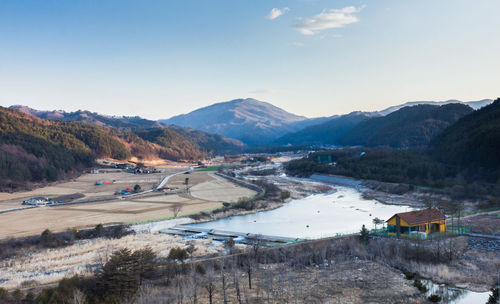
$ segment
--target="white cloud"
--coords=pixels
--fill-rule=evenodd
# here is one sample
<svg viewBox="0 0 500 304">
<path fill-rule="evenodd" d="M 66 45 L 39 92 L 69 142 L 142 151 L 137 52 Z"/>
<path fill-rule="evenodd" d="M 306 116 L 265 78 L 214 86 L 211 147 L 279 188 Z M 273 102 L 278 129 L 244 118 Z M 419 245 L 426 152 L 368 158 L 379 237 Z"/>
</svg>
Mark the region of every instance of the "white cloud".
<svg viewBox="0 0 500 304">
<path fill-rule="evenodd" d="M 359 12 L 363 7 L 359 8 L 359 9 L 353 6 L 349 6 L 341 9 L 335 9 L 323 10 L 320 14 L 307 18 L 300 18 L 296 20 L 294 26 L 301 34 L 308 35 L 313 35 L 319 32 L 327 29 L 343 27 L 343 26 L 360 21 L 354 14 Z"/>
<path fill-rule="evenodd" d="M 279 17 L 285 13 L 286 12 L 290 10 L 288 7 L 284 7 L 283 9 L 273 8 L 272 9 L 270 13 L 268 14 L 266 18 L 272 20 L 273 20 Z"/>
</svg>

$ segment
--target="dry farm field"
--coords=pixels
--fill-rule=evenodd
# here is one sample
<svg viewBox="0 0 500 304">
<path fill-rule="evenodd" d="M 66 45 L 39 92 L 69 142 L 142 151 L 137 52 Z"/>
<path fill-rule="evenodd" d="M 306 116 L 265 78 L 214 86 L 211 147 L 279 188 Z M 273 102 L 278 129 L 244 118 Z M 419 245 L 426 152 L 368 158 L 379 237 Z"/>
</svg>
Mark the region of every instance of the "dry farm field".
<svg viewBox="0 0 500 304">
<path fill-rule="evenodd" d="M 157 185 L 162 178 L 180 170 L 176 168 L 163 173 L 153 174 L 108 173 L 104 174 L 90 174 L 84 175 L 73 181 L 26 192 L 10 194 L 1 193 L 0 210 L 5 209 L 20 207 L 23 199 L 36 196 L 56 196 L 69 194 L 80 193 L 85 196 L 78 200 L 84 200 L 104 198 L 113 198 L 108 201 L 66 205 L 51 207 L 47 206 L 4 213 L 0 213 L 0 239 L 10 237 L 19 237 L 39 234 L 47 228 L 54 231 L 62 231 L 66 229 L 88 227 L 94 226 L 98 224 L 117 223 L 129 223 L 174 217 L 174 211 L 179 216 L 201 212 L 221 207 L 223 202 L 236 201 L 240 198 L 255 195 L 254 191 L 238 186 L 224 179 L 217 178 L 206 172 L 194 172 L 190 174 L 180 174 L 172 176 L 166 186 L 179 189 L 167 192 L 151 192 L 143 195 L 126 197 L 113 194 L 123 188 L 133 188 L 136 183 L 144 190 L 148 190 Z M 185 178 L 190 178 L 188 183 L 192 194 L 185 192 Z M 114 181 L 112 184 L 94 185 L 99 181 L 105 180 Z"/>
</svg>

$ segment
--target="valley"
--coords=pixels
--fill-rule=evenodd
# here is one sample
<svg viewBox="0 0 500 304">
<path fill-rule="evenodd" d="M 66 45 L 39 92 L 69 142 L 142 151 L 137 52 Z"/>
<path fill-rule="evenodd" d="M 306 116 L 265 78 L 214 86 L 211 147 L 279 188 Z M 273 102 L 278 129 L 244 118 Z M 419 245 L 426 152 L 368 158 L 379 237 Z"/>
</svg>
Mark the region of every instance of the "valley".
<svg viewBox="0 0 500 304">
<path fill-rule="evenodd" d="M 88 296 L 109 297 L 108 292 L 96 289 L 107 266 L 119 254 L 134 258 L 140 254 L 153 256 L 151 271 L 133 293 L 134 301 L 169 301 L 193 297 L 194 290 L 201 304 L 207 299 L 238 302 L 245 298 L 254 304 L 267 298 L 288 300 L 353 302 L 396 303 L 398 299 L 411 303 L 426 303 L 431 296 L 438 296 L 448 303 L 460 304 L 489 298 L 500 266 L 500 229 L 497 184 L 493 183 L 498 174 L 495 157 L 475 159 L 477 167 L 464 164 L 458 155 L 470 144 L 453 139 L 466 128 L 490 132 L 493 143 L 498 100 L 477 111 L 463 104 L 423 105 L 394 109 L 385 114 L 360 112 L 314 121 L 267 110 L 286 120 L 270 124 L 284 124 L 271 134 L 243 123 L 241 128 L 263 139 L 260 143 L 233 134 L 234 139 L 193 129 L 138 118 L 108 117 L 88 112 L 42 112 L 24 108 L 0 111 L 3 118 L 18 129 L 4 129 L 0 151 L 7 155 L 6 161 L 37 163 L 43 171 L 52 164 L 59 176 L 54 179 L 30 177 L 29 182 L 12 187 L 13 170 L 3 177 L 9 192 L 0 192 L 0 290 L 31 292 L 42 298 L 46 292 L 62 298 L 73 297 L 62 286 L 69 284 L 73 293 L 83 292 Z M 385 221 L 395 214 L 400 214 L 434 207 L 446 214 L 447 232 L 422 238 L 391 237 Z M 50 135 L 37 140 L 40 145 L 47 141 L 54 145 L 73 145 L 72 150 L 57 151 L 69 159 L 80 154 L 79 163 L 66 172 L 56 157 L 46 162 L 54 149 L 37 155 L 29 140 L 19 140 L 14 134 L 33 139 L 37 133 L 20 126 L 25 123 L 44 133 L 47 128 L 65 135 L 60 143 Z M 267 104 L 252 100 L 236 100 L 223 105 L 238 105 L 232 112 L 248 114 Z M 448 159 L 443 144 L 451 142 L 458 147 Z M 477 155 L 497 149 L 479 145 Z M 348 146 L 335 146 L 348 139 L 353 141 Z"/>
</svg>

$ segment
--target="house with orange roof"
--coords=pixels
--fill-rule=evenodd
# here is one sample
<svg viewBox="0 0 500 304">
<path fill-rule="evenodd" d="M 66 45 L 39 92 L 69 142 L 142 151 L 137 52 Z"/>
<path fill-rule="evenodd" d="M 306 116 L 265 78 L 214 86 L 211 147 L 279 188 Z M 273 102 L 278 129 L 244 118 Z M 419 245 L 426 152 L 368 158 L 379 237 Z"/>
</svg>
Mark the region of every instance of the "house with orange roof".
<svg viewBox="0 0 500 304">
<path fill-rule="evenodd" d="M 435 232 L 444 233 L 446 230 L 446 219 L 445 215 L 435 208 L 419 210 L 401 213 L 398 213 L 394 215 L 386 221 L 388 234 L 391 235 L 406 235 L 410 236 L 413 234 L 423 234 L 427 235 Z"/>
</svg>

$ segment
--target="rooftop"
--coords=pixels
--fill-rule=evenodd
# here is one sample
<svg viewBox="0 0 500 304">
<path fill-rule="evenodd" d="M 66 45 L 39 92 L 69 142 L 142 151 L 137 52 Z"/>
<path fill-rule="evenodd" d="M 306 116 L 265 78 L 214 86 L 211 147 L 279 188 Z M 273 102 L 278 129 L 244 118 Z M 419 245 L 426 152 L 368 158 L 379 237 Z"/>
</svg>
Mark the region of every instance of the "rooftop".
<svg viewBox="0 0 500 304">
<path fill-rule="evenodd" d="M 394 216 L 398 216 L 410 225 L 414 225 L 430 221 L 445 220 L 446 216 L 437 209 L 433 208 L 429 209 L 419 210 L 395 214 Z"/>
</svg>

